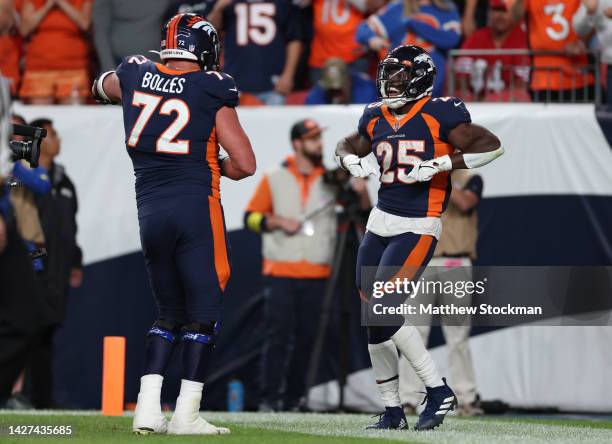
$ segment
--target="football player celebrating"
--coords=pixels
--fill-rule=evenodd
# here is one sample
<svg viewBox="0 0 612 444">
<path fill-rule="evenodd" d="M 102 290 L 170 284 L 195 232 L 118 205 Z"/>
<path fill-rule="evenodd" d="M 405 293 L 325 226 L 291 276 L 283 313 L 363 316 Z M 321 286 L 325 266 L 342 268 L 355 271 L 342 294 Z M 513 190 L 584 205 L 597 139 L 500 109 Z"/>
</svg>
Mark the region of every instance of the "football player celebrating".
<svg viewBox="0 0 612 444">
<path fill-rule="evenodd" d="M 376 280 L 386 280 L 384 267 L 398 267 L 414 281 L 418 280 L 420 271 L 430 260 L 441 232 L 440 216 L 446 206 L 451 190 L 449 171 L 453 169 L 476 168 L 486 164 L 503 154 L 499 139 L 486 129 L 473 123 L 463 102 L 456 98 L 431 98 L 436 69 L 429 54 L 418 46 L 399 46 L 391 51 L 378 65 L 377 86 L 382 101 L 366 106 L 356 132 L 341 140 L 336 149 L 337 161 L 355 177 L 365 177 L 377 170 L 363 158 L 373 151 L 380 166 L 380 186 L 377 205 L 370 214 L 366 234 L 359 248 L 357 264 L 357 286 L 365 299 L 371 288 L 362 288 L 361 267 L 377 267 Z M 433 429 L 442 423 L 446 414 L 455 408 L 456 396 L 440 375 L 415 326 L 410 325 L 393 327 L 368 326 L 369 351 L 376 380 L 386 410 L 371 428 L 395 429 L 408 427 L 399 397 L 398 364 L 398 350 L 406 357 L 426 387 L 426 405 L 416 425 L 417 430 Z"/>
<path fill-rule="evenodd" d="M 218 35 L 213 26 L 203 18 L 194 14 L 179 14 L 170 19 L 164 27 L 160 54 L 163 64 L 156 64 L 141 56 L 126 57 L 115 71 L 107 72 L 95 80 L 92 90 L 94 98 L 104 103 L 122 103 L 127 149 L 133 163 L 141 241 L 150 280 L 160 315 L 147 335 L 145 365 L 132 428 L 138 433 L 205 434 L 229 433 L 228 429 L 211 425 L 198 415 L 206 373 L 220 325 L 222 295 L 230 275 L 227 242 L 219 189 L 221 174 L 236 181 L 252 175 L 257 165 L 250 143 L 239 122 L 235 108 L 238 103 L 238 91 L 232 78 L 219 71 L 220 48 Z M 178 343 L 182 343 L 182 382 L 174 414 L 169 425 L 161 411 L 160 394 L 164 372 L 173 349 Z M 219 143 L 230 156 L 219 159 Z"/>
</svg>

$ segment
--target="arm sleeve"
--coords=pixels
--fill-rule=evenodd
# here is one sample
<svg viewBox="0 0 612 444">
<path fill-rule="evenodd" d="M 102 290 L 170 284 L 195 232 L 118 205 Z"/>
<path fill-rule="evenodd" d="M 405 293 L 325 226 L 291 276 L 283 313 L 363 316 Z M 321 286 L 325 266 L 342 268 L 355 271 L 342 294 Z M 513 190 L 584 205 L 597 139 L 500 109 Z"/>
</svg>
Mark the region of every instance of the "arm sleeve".
<svg viewBox="0 0 612 444">
<path fill-rule="evenodd" d="M 234 78 L 227 74 L 214 72 L 215 73 L 203 73 L 204 76 L 210 76 L 208 79 L 216 83 L 209 89 L 209 94 L 216 103 L 217 107 L 220 108 L 224 106 L 233 107 L 238 106 L 239 100 L 239 93 Z"/>
<path fill-rule="evenodd" d="M 266 176 L 264 177 L 260 182 L 254 194 L 249 202 L 245 211 L 244 219 L 245 227 L 250 230 L 256 232 L 264 231 L 265 227 L 265 215 L 273 213 L 273 204 L 268 180 Z"/>
<path fill-rule="evenodd" d="M 405 33 L 402 21 L 402 2 L 394 2 L 385 6 L 360 24 L 357 29 L 356 36 L 356 40 L 365 46 L 371 38 L 375 36 L 383 37 L 393 41 L 397 40 Z"/>
<path fill-rule="evenodd" d="M 368 128 L 371 122 L 375 117 L 372 111 L 371 105 L 367 105 L 365 108 L 363 113 L 359 121 L 358 126 L 358 133 L 367 140 L 371 142 L 371 137 L 369 133 Z"/>
<path fill-rule="evenodd" d="M 436 118 L 440 124 L 440 137 L 443 142 L 448 142 L 448 137 L 450 133 L 454 128 L 463 123 L 471 123 L 471 118 L 470 114 L 462 100 L 455 97 L 447 97 L 449 98 L 437 99 L 432 99 L 439 104 L 439 110 L 436 114 Z"/>
<path fill-rule="evenodd" d="M 15 162 L 13 169 L 13 176 L 29 190 L 35 194 L 42 195 L 48 194 L 51 190 L 52 186 L 46 169 L 40 166 L 36 168 L 32 169 L 25 166 L 20 162 Z"/>
<path fill-rule="evenodd" d="M 110 31 L 112 16 L 112 6 L 110 0 L 96 0 L 93 5 L 93 9 L 92 13 L 93 23 L 94 42 L 100 65 L 102 72 L 111 70 L 115 67 L 115 63 L 111 48 L 110 37 Z"/>
<path fill-rule="evenodd" d="M 370 39 L 376 35 L 370 26 L 368 20 L 364 20 L 358 25 L 355 36 L 355 40 L 362 45 L 367 46 Z"/>
<path fill-rule="evenodd" d="M 290 3 L 285 30 L 285 41 L 288 42 L 299 40 L 302 40 L 303 36 L 301 24 L 300 13 L 299 7 L 292 3 Z"/>
<path fill-rule="evenodd" d="M 119 79 L 121 88 L 122 94 L 132 90 L 134 86 L 138 64 L 135 60 L 140 60 L 143 65 L 147 61 L 146 57 L 139 55 L 134 55 L 125 57 L 120 64 L 116 67 L 115 72 Z"/>
<path fill-rule="evenodd" d="M 436 46 L 437 48 L 445 50 L 454 48 L 459 45 L 461 36 L 460 33 L 460 24 L 458 15 L 457 14 L 456 19 L 445 21 L 439 30 L 426 23 L 415 19 L 407 18 L 403 20 L 407 30 L 411 31 Z"/>
</svg>

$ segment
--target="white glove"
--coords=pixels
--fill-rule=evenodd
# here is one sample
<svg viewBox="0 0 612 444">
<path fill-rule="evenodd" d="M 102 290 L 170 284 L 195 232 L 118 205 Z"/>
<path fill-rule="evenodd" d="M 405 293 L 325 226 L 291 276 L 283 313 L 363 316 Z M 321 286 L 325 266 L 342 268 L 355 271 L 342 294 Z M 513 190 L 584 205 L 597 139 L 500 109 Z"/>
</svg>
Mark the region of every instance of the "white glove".
<svg viewBox="0 0 612 444">
<path fill-rule="evenodd" d="M 452 169 L 452 163 L 448 154 L 440 157 L 425 161 L 415 164 L 413 168 L 408 175 L 408 178 L 412 179 L 418 182 L 423 182 L 431 180 L 434 175 L 443 171 L 448 171 Z"/>
<path fill-rule="evenodd" d="M 353 177 L 364 178 L 372 174 L 376 174 L 378 171 L 374 166 L 367 162 L 366 158 L 360 158 L 354 154 L 349 154 L 342 158 L 337 157 L 336 160 L 342 168 L 346 169 Z"/>
</svg>

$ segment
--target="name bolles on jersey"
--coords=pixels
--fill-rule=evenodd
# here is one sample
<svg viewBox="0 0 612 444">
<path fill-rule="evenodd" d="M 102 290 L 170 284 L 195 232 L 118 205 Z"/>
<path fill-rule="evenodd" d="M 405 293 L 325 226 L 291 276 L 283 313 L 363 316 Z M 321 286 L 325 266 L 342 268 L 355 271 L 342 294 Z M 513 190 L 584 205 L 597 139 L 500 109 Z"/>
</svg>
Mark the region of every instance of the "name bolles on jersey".
<svg viewBox="0 0 612 444">
<path fill-rule="evenodd" d="M 446 206 L 450 193 L 449 172 L 441 172 L 428 182 L 416 182 L 407 176 L 416 163 L 453 153 L 454 149 L 449 142 L 449 134 L 458 125 L 471 122 L 470 114 L 461 100 L 453 97 L 433 98 L 425 97 L 415 102 L 407 114 L 399 116 L 394 115 L 388 107 L 381 102 L 371 104 L 366 107 L 359 123 L 358 130 L 361 135 L 371 142 L 372 150 L 378 161 L 381 172 L 377 207 L 385 212 L 402 217 L 439 217 Z"/>
<path fill-rule="evenodd" d="M 159 199 L 170 199 L 174 196 L 193 194 L 202 195 L 207 189 L 210 196 L 219 197 L 220 172 L 217 159 L 219 148 L 215 128 L 215 117 L 219 109 L 224 106 L 235 107 L 238 103 L 238 92 L 233 77 L 218 71 L 186 70 L 175 70 L 148 60 L 142 56 L 132 56 L 125 58 L 116 71 L 121 84 L 127 150 L 133 162 L 136 178 L 136 191 L 139 208 L 148 202 Z"/>
</svg>

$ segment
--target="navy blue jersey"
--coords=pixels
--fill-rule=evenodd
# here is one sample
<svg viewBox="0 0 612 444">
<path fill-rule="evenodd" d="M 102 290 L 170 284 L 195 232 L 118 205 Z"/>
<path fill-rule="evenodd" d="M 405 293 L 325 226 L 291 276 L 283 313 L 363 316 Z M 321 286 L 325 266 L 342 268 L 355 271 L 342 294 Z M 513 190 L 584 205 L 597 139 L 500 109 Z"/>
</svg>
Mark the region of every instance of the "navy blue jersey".
<svg viewBox="0 0 612 444">
<path fill-rule="evenodd" d="M 224 70 L 235 78 L 241 91 L 255 93 L 273 90 L 275 77 L 280 75 L 285 65 L 286 45 L 289 41 L 301 39 L 299 9 L 292 4 L 291 0 L 235 0 L 223 11 L 224 37 Z"/>
<path fill-rule="evenodd" d="M 130 56 L 125 58 L 116 71 L 120 81 L 122 93 L 122 101 L 127 150 L 133 162 L 136 178 L 136 192 L 139 209 L 147 202 L 153 199 L 170 198 L 188 194 L 219 196 L 220 171 L 217 159 L 219 149 L 215 129 L 216 112 L 223 106 L 235 107 L 238 102 L 238 91 L 232 78 L 226 74 L 213 71 L 178 71 L 150 61 L 142 56 Z"/>
<path fill-rule="evenodd" d="M 449 144 L 448 135 L 458 124 L 471 122 L 470 114 L 461 100 L 453 97 L 433 98 L 425 97 L 415 103 L 407 115 L 396 117 L 387 106 L 379 102 L 368 105 L 365 109 L 358 126 L 359 134 L 372 142 L 372 150 L 378 161 L 381 173 L 377 207 L 388 213 L 404 217 L 440 217 L 446 206 L 450 193 L 449 172 L 438 173 L 429 182 L 417 182 L 407 177 L 416 162 L 454 153 L 454 148 Z"/>
</svg>

